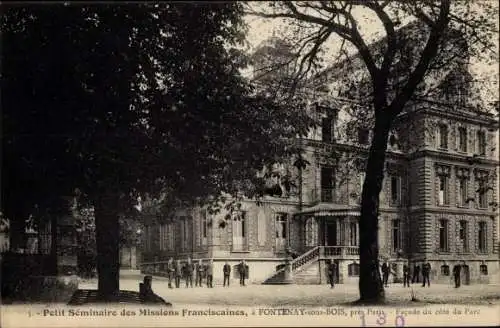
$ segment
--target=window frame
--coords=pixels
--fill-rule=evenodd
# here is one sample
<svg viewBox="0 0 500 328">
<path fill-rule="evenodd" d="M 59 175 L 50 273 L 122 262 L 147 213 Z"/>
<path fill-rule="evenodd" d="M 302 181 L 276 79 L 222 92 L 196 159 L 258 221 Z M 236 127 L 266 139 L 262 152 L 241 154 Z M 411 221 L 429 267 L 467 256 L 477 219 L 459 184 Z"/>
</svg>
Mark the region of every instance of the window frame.
<svg viewBox="0 0 500 328">
<path fill-rule="evenodd" d="M 448 206 L 450 205 L 449 194 L 449 178 L 447 175 L 441 174 L 443 175 L 438 175 L 438 195 L 437 204 L 440 206 Z M 441 191 L 443 192 L 443 198 L 441 201 Z M 445 190 L 441 190 L 441 185 L 444 189 Z"/>
<path fill-rule="evenodd" d="M 478 224 L 478 232 L 477 239 L 478 237 L 477 247 L 478 253 L 480 253 L 484 254 L 488 252 L 488 226 L 486 221 L 479 221 Z"/>
<path fill-rule="evenodd" d="M 439 219 L 439 225 L 438 248 L 440 252 L 448 252 L 450 251 L 449 242 L 449 220 L 447 219 Z"/>
<path fill-rule="evenodd" d="M 462 126 L 461 126 L 459 127 L 458 128 L 458 147 L 457 147 L 460 152 L 467 153 L 467 140 L 467 128 Z"/>
<path fill-rule="evenodd" d="M 469 244 L 468 231 L 468 221 L 464 220 L 461 220 L 457 223 L 459 223 L 459 236 L 458 236 L 461 243 L 461 247 L 460 252 L 464 253 L 469 252 L 469 247 L 468 242 Z"/>
<path fill-rule="evenodd" d="M 439 123 L 438 126 L 438 134 L 439 138 L 438 143 L 438 148 L 442 150 L 448 150 L 449 146 L 449 129 L 447 125 L 443 123 Z"/>
<path fill-rule="evenodd" d="M 393 219 L 391 223 L 391 240 L 392 244 L 391 246 L 391 250 L 393 253 L 397 253 L 398 251 L 403 249 L 402 244 L 402 220 L 400 219 Z"/>
</svg>

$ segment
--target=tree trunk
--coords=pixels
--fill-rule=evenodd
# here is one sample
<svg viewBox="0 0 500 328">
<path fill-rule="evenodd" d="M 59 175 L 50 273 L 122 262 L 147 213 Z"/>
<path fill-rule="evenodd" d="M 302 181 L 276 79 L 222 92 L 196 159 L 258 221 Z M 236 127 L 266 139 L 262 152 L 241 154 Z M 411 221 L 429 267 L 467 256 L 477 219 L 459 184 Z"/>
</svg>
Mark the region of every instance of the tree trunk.
<svg viewBox="0 0 500 328">
<path fill-rule="evenodd" d="M 378 115 L 375 122 L 374 134 L 368 159 L 365 182 L 363 186 L 361 206 L 361 216 L 359 224 L 360 238 L 360 275 L 359 280 L 360 302 L 372 303 L 383 302 L 385 298 L 379 267 L 378 223 L 379 195 L 381 191 L 384 174 L 385 154 L 387 147 L 388 136 L 392 120 L 389 116 Z"/>
<path fill-rule="evenodd" d="M 111 193 L 105 193 L 99 197 L 96 203 L 95 210 L 96 235 L 97 255 L 98 289 L 98 299 L 107 303 L 116 300 L 119 292 L 119 220 L 117 202 L 117 194 Z"/>
</svg>

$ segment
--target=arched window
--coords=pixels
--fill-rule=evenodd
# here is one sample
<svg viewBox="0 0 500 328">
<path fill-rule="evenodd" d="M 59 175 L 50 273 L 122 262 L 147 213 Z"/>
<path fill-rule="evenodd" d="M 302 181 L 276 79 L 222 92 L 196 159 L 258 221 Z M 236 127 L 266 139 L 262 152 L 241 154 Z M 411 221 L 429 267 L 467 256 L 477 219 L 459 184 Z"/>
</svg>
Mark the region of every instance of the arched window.
<svg viewBox="0 0 500 328">
<path fill-rule="evenodd" d="M 352 263 L 348 265 L 348 276 L 359 276 L 359 264 L 355 263 Z"/>
</svg>

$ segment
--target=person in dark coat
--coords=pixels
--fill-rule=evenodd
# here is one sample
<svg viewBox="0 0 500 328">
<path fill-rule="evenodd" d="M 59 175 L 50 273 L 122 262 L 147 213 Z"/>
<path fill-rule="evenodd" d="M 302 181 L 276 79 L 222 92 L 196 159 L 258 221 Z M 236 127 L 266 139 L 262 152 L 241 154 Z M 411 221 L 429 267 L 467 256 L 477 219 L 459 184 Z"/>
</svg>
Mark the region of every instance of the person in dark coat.
<svg viewBox="0 0 500 328">
<path fill-rule="evenodd" d="M 336 272 L 336 265 L 333 260 L 330 260 L 327 268 L 328 270 L 328 280 L 331 287 L 332 288 L 334 288 L 334 280 Z"/>
<path fill-rule="evenodd" d="M 239 265 L 238 268 L 238 270 L 240 278 L 240 286 L 245 286 L 245 281 L 247 274 L 248 270 L 248 266 L 246 265 L 245 260 L 242 260 Z"/>
<path fill-rule="evenodd" d="M 202 260 L 200 259 L 198 262 L 198 263 L 195 268 L 195 286 L 197 286 L 201 287 L 202 285 L 202 280 L 204 275 L 205 269 L 204 265 Z"/>
<path fill-rule="evenodd" d="M 389 268 L 389 267 L 387 263 L 388 262 L 384 262 L 382 266 L 383 281 L 383 285 L 386 287 L 388 286 Z"/>
<path fill-rule="evenodd" d="M 430 287 L 430 277 L 431 267 L 430 263 L 426 262 L 428 263 L 423 264 L 422 269 L 423 284 L 422 287 L 425 287 L 427 281 L 427 286 Z"/>
<path fill-rule="evenodd" d="M 190 286 L 191 287 L 193 287 L 193 275 L 195 267 L 190 258 L 188 258 L 185 267 L 185 273 L 184 271 L 186 282 L 186 288 Z"/>
<path fill-rule="evenodd" d="M 454 280 L 455 284 L 455 288 L 459 288 L 461 284 L 461 276 L 460 278 L 461 270 L 461 266 L 460 264 L 456 264 L 453 269 Z"/>
<path fill-rule="evenodd" d="M 406 287 L 410 287 L 410 271 L 409 266 L 405 264 L 403 267 L 403 286 Z"/>
<path fill-rule="evenodd" d="M 227 261 L 226 261 L 223 267 L 223 278 L 224 276 L 223 284 L 224 288 L 226 286 L 226 282 L 227 280 L 227 285 L 229 288 L 230 282 L 231 266 L 229 265 Z"/>
<path fill-rule="evenodd" d="M 172 283 L 173 278 L 174 280 L 175 274 L 175 266 L 173 260 L 173 258 L 169 258 L 168 262 L 167 263 L 167 268 L 168 282 L 168 286 L 169 288 L 173 288 Z"/>
<path fill-rule="evenodd" d="M 206 266 L 206 273 L 207 283 L 207 287 L 212 288 L 213 288 L 213 260 L 212 258 Z"/>
<path fill-rule="evenodd" d="M 178 260 L 176 261 L 175 270 L 175 287 L 178 288 L 180 287 L 180 282 L 183 272 L 183 268 L 182 264 L 180 260 Z"/>
<path fill-rule="evenodd" d="M 420 267 L 417 263 L 416 265 L 415 263 L 413 271 L 412 283 L 419 283 L 420 277 Z"/>
</svg>

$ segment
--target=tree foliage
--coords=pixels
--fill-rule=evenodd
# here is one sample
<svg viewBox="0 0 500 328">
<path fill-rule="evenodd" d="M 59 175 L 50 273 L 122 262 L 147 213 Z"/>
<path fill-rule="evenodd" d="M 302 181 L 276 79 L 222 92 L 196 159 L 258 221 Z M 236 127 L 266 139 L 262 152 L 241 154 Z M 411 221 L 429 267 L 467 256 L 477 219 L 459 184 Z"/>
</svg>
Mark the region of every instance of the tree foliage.
<svg viewBox="0 0 500 328">
<path fill-rule="evenodd" d="M 28 216 L 34 203 L 43 208 L 61 207 L 60 196 L 72 195 L 76 186 L 81 191 L 80 200 L 86 201 L 95 208 L 98 253 L 100 257 L 99 286 L 107 296 L 117 291 L 118 215 L 128 212 L 137 197 L 147 192 L 172 207 L 180 200 L 195 200 L 224 191 L 232 193 L 246 189 L 252 191 L 252 180 L 265 163 L 293 152 L 293 146 L 287 140 L 307 130 L 306 121 L 263 94 L 258 94 L 239 72 L 247 61 L 239 47 L 244 38 L 241 3 L 94 4 L 5 5 L 2 18 L 3 46 L 2 88 L 3 92 L 3 167 L 2 192 L 4 212 L 15 220 Z"/>
</svg>

